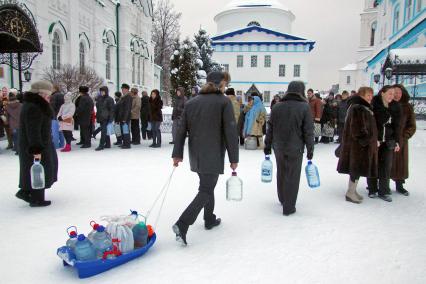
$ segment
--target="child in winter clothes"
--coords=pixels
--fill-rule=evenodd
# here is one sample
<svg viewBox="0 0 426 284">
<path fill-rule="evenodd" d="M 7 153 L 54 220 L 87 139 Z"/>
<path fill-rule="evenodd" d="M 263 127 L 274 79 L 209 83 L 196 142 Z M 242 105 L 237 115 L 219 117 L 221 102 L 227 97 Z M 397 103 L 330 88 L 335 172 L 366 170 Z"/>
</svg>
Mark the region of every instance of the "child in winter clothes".
<svg viewBox="0 0 426 284">
<path fill-rule="evenodd" d="M 71 151 L 72 132 L 74 128 L 74 122 L 73 118 L 75 111 L 76 107 L 72 101 L 72 95 L 69 91 L 64 97 L 65 102 L 61 107 L 58 113 L 58 119 L 60 126 L 60 130 L 62 131 L 66 141 L 66 145 L 65 146 L 61 151 L 62 152 L 67 152 Z"/>
</svg>

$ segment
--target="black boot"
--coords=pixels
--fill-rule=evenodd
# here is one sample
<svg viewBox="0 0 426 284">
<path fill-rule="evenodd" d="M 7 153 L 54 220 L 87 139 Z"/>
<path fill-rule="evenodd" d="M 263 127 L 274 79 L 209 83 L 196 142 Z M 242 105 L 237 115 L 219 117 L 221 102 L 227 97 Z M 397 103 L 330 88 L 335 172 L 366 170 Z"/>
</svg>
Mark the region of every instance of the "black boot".
<svg viewBox="0 0 426 284">
<path fill-rule="evenodd" d="M 206 230 L 210 230 L 215 227 L 219 226 L 221 224 L 221 220 L 220 218 L 216 218 L 213 222 L 205 222 L 205 228 Z"/>
<path fill-rule="evenodd" d="M 43 189 L 41 190 L 33 190 L 31 194 L 30 205 L 30 207 L 45 207 L 51 205 L 51 201 L 46 201 L 45 198 L 45 190 Z"/>
<path fill-rule="evenodd" d="M 176 234 L 176 241 L 180 242 L 185 246 L 187 245 L 186 236 L 188 228 L 188 226 L 183 224 L 181 221 L 178 221 L 172 228 L 174 233 Z"/>
<path fill-rule="evenodd" d="M 26 202 L 30 203 L 31 200 L 30 191 L 25 191 L 21 189 L 14 195 L 19 199 L 21 199 L 25 201 Z"/>
<path fill-rule="evenodd" d="M 405 189 L 403 185 L 404 183 L 404 181 L 395 181 L 396 187 L 396 191 L 401 194 L 405 196 L 409 196 L 409 192 Z"/>
</svg>

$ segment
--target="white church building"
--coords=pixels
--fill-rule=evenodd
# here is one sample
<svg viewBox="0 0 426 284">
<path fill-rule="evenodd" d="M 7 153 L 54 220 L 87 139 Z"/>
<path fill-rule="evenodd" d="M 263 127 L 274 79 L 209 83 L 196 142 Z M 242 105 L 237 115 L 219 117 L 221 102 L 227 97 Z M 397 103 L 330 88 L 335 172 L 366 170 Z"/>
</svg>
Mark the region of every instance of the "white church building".
<svg viewBox="0 0 426 284">
<path fill-rule="evenodd" d="M 111 93 L 118 90 L 122 83 L 126 83 L 141 90 L 151 90 L 155 88 L 160 89 L 161 67 L 154 64 L 154 44 L 151 39 L 153 18 L 153 5 L 152 0 L 21 0 L 16 2 L 23 3 L 34 17 L 43 47 L 43 52 L 35 60 L 29 70 L 32 74 L 32 80 L 23 86 L 24 91 L 29 89 L 30 83 L 42 78 L 44 69 L 52 67 L 59 70 L 64 64 L 71 64 L 77 66 L 94 68 L 98 75 L 104 79 L 104 84 L 109 87 Z M 18 88 L 18 71 L 12 71 L 8 65 L 0 65 L 0 86 L 4 86 Z"/>
<path fill-rule="evenodd" d="M 246 100 L 251 91 L 256 90 L 262 93 L 265 105 L 269 105 L 274 95 L 279 94 L 284 94 L 289 83 L 294 80 L 300 80 L 308 84 L 308 62 L 310 53 L 314 47 L 315 42 L 292 34 L 292 24 L 296 16 L 278 0 L 234 0 L 227 5 L 223 11 L 216 15 L 214 19 L 217 25 L 217 33 L 212 39 L 212 45 L 214 49 L 213 59 L 221 64 L 231 75 L 231 85 L 236 91 L 237 95 L 241 95 Z"/>
<path fill-rule="evenodd" d="M 416 61 L 423 61 L 420 63 L 426 64 L 426 0 L 364 0 L 364 9 L 361 14 L 361 30 L 360 43 L 356 61 L 346 66 L 339 70 L 340 79 L 339 82 L 340 91 L 347 90 L 356 90 L 362 86 L 369 86 L 378 91 L 383 84 L 393 84 L 397 82 L 404 84 L 412 96 L 426 98 L 426 75 L 416 75 L 394 76 L 389 80 L 383 76 L 383 67 L 387 59 L 393 54 L 397 54 L 402 61 L 404 57 L 413 64 Z M 375 77 L 380 80 L 376 83 Z"/>
</svg>

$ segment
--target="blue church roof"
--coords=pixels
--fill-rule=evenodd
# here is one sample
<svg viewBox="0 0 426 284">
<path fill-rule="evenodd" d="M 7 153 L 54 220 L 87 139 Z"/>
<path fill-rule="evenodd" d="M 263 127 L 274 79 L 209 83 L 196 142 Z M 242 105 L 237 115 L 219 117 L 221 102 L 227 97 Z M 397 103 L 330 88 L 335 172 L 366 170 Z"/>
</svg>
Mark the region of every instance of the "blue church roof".
<svg viewBox="0 0 426 284">
<path fill-rule="evenodd" d="M 306 40 L 306 39 L 287 34 L 282 33 L 268 29 L 258 26 L 250 26 L 245 28 L 234 31 L 224 34 L 213 37 L 212 38 L 213 41 L 223 40 L 224 39 L 232 37 L 236 35 L 240 35 L 246 33 L 254 31 L 264 32 L 265 33 L 274 35 L 278 37 L 280 37 L 286 40 Z"/>
<path fill-rule="evenodd" d="M 309 51 L 313 50 L 315 43 L 315 41 L 308 40 L 303 38 L 283 33 L 275 31 L 258 26 L 253 25 L 248 27 L 230 32 L 220 35 L 213 37 L 212 38 L 213 45 L 265 45 L 263 44 L 270 45 L 309 45 Z M 270 41 L 266 42 L 262 41 L 257 42 L 249 41 L 251 42 L 238 41 L 240 42 L 230 41 L 222 41 L 232 37 L 236 35 L 240 35 L 246 33 L 252 32 L 253 31 L 263 32 L 267 34 L 271 34 L 283 40 L 281 41 Z"/>
</svg>

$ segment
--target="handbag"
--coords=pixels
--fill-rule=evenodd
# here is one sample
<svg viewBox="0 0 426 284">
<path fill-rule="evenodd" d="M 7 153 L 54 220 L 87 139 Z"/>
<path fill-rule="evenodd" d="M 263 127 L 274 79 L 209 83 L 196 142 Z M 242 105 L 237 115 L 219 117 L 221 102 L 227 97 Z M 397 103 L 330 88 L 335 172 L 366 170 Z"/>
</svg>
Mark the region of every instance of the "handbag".
<svg viewBox="0 0 426 284">
<path fill-rule="evenodd" d="M 327 123 L 328 124 L 324 124 L 322 131 L 322 136 L 329 137 L 333 137 L 334 135 L 334 128 Z"/>
<path fill-rule="evenodd" d="M 122 133 L 121 134 L 121 129 L 120 124 L 117 124 L 117 122 L 114 126 L 114 130 L 116 137 L 121 137 Z"/>
<path fill-rule="evenodd" d="M 314 123 L 314 136 L 316 137 L 320 137 L 321 135 L 321 124 L 319 123 Z"/>
<path fill-rule="evenodd" d="M 108 123 L 107 128 L 107 135 L 110 136 L 114 134 L 115 133 L 114 131 L 114 127 L 112 123 Z"/>
</svg>

